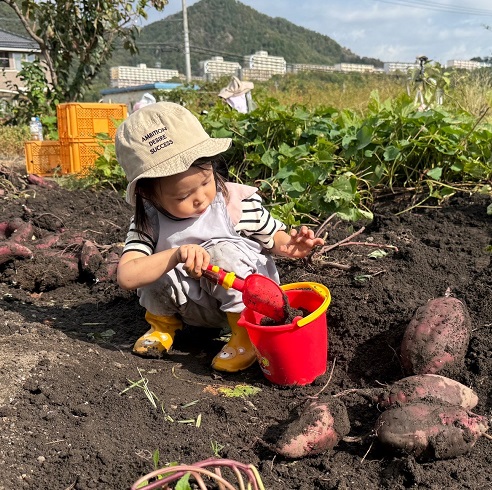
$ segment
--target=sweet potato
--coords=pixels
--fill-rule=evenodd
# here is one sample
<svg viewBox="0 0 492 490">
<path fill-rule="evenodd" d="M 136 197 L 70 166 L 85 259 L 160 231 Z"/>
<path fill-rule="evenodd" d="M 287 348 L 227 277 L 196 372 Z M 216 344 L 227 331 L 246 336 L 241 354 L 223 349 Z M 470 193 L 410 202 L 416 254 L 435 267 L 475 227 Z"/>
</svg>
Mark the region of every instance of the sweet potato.
<svg viewBox="0 0 492 490">
<path fill-rule="evenodd" d="M 431 300 L 425 305 L 417 309 L 405 331 L 401 346 L 401 358 L 404 370 L 408 374 L 435 374 L 447 370 L 457 369 L 462 366 L 470 338 L 471 326 L 470 316 L 466 307 L 460 300 L 452 297 L 439 297 Z"/>
<path fill-rule="evenodd" d="M 53 246 L 57 244 L 61 237 L 59 234 L 50 234 L 36 241 L 34 246 L 35 248 L 40 250 L 52 248 Z"/>
<path fill-rule="evenodd" d="M 6 231 L 7 237 L 16 242 L 20 243 L 28 241 L 29 242 L 32 240 L 34 233 L 33 227 L 31 223 L 25 221 L 20 218 L 15 218 L 8 222 L 8 226 Z"/>
<path fill-rule="evenodd" d="M 397 452 L 402 452 L 424 459 L 446 459 L 456 457 L 469 452 L 476 442 L 488 429 L 487 418 L 474 414 L 460 407 L 445 404 L 417 402 L 387 409 L 379 417 L 375 426 L 375 432 L 379 441 L 385 446 Z"/>
<path fill-rule="evenodd" d="M 104 262 L 98 270 L 96 276 L 96 282 L 116 282 L 118 263 L 119 263 L 120 255 L 115 252 L 110 252 L 106 258 Z"/>
<path fill-rule="evenodd" d="M 85 240 L 82 247 L 80 255 L 80 263 L 82 271 L 91 275 L 91 276 L 95 276 L 97 271 L 103 262 L 103 258 L 97 247 L 93 242 L 89 240 Z"/>
<path fill-rule="evenodd" d="M 350 423 L 345 405 L 337 398 L 332 397 L 325 401 L 312 401 L 305 405 L 294 418 L 284 425 L 281 435 L 273 449 L 277 453 L 287 458 L 295 459 L 317 454 L 334 448 L 343 437 L 350 432 Z"/>
<path fill-rule="evenodd" d="M 478 403 L 478 397 L 473 390 L 454 380 L 443 376 L 431 374 L 425 374 L 421 375 L 416 375 L 398 380 L 377 396 L 378 404 L 384 408 L 395 405 L 400 405 L 417 401 L 431 401 L 444 402 L 453 405 L 460 406 L 465 409 L 473 409 Z"/>
<path fill-rule="evenodd" d="M 32 258 L 33 256 L 32 251 L 26 247 L 16 242 L 8 240 L 0 243 L 0 265 L 11 260 L 19 258 Z"/>
<path fill-rule="evenodd" d="M 54 189 L 54 188 L 58 187 L 58 185 L 55 181 L 51 181 L 46 179 L 45 178 L 35 174 L 28 174 L 27 179 L 30 184 L 38 185 L 38 186 L 50 189 Z"/>
</svg>

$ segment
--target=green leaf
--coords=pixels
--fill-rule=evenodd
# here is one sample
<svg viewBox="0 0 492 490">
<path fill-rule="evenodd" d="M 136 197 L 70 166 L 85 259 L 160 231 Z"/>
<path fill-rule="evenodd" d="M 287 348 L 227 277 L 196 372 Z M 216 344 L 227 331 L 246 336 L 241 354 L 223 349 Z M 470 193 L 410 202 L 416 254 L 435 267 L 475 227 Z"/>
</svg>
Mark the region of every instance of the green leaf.
<svg viewBox="0 0 492 490">
<path fill-rule="evenodd" d="M 373 130 L 367 126 L 362 126 L 357 133 L 357 143 L 358 141 L 357 148 L 358 150 L 362 149 L 369 145 L 371 143 L 373 136 Z"/>
<path fill-rule="evenodd" d="M 189 483 L 190 473 L 186 473 L 177 483 L 175 487 L 175 490 L 192 490 L 192 489 Z"/>
<path fill-rule="evenodd" d="M 442 175 L 442 173 L 443 169 L 440 167 L 434 167 L 436 168 L 430 169 L 427 173 L 427 175 L 433 179 L 439 181 Z"/>
<path fill-rule="evenodd" d="M 152 457 L 152 458 L 155 470 L 156 469 L 158 469 L 159 465 L 160 458 L 160 454 L 158 449 L 157 449 L 153 452 Z"/>
<path fill-rule="evenodd" d="M 384 160 L 387 161 L 393 161 L 397 159 L 400 154 L 401 153 L 399 149 L 394 146 L 390 145 L 391 146 L 388 146 L 384 152 Z"/>
<path fill-rule="evenodd" d="M 262 390 L 259 388 L 248 385 L 236 385 L 234 388 L 224 387 L 219 388 L 218 391 L 227 397 L 243 397 L 255 395 Z"/>
<path fill-rule="evenodd" d="M 271 150 L 264 153 L 261 158 L 261 162 L 265 165 L 270 168 L 272 168 L 276 165 L 277 153 L 276 151 Z"/>
<path fill-rule="evenodd" d="M 369 211 L 364 210 L 353 207 L 349 208 L 337 210 L 337 216 L 344 220 L 352 222 L 356 222 L 363 219 L 369 220 L 373 220 L 373 213 Z"/>
</svg>

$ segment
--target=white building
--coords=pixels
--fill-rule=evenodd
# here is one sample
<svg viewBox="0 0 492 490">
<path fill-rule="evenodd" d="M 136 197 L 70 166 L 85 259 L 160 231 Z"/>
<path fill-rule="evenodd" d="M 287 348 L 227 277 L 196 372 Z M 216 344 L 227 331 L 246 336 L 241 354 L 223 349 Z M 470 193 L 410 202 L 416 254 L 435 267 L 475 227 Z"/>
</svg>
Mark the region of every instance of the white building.
<svg viewBox="0 0 492 490">
<path fill-rule="evenodd" d="M 347 63 L 340 63 L 334 65 L 336 71 L 347 72 L 357 72 L 361 73 L 368 72 L 372 72 L 376 71 L 374 65 L 363 64 Z"/>
<path fill-rule="evenodd" d="M 262 72 L 269 72 L 271 75 L 278 74 L 284 75 L 287 71 L 286 67 L 287 65 L 285 60 L 283 57 L 269 56 L 267 51 L 257 51 L 255 54 L 244 56 L 244 61 L 243 65 L 245 69 L 249 69 Z"/>
<path fill-rule="evenodd" d="M 220 77 L 230 75 L 234 75 L 238 76 L 242 67 L 239 63 L 235 62 L 224 61 L 223 57 L 219 56 L 215 56 L 208 60 L 200 61 L 200 67 L 201 73 L 204 78 L 208 80 L 212 80 Z"/>
<path fill-rule="evenodd" d="M 311 71 L 322 72 L 334 72 L 336 68 L 332 65 L 309 64 L 301 63 L 297 63 L 295 64 L 291 64 L 287 65 L 287 70 L 290 72 L 295 73 Z"/>
<path fill-rule="evenodd" d="M 402 62 L 398 62 L 394 61 L 396 62 L 384 62 L 384 72 L 386 73 L 390 73 L 399 72 L 406 73 L 409 71 L 419 67 L 420 66 L 416 63 Z"/>
<path fill-rule="evenodd" d="M 449 68 L 472 70 L 480 68 L 490 67 L 491 65 L 489 63 L 467 60 L 447 60 L 446 66 Z"/>
<path fill-rule="evenodd" d="M 135 67 L 129 66 L 124 66 L 112 67 L 110 71 L 110 83 L 111 87 L 118 88 L 129 87 L 151 83 L 168 81 L 174 78 L 180 78 L 180 74 L 177 70 L 154 68 L 149 68 L 144 64 L 140 64 Z"/>
</svg>

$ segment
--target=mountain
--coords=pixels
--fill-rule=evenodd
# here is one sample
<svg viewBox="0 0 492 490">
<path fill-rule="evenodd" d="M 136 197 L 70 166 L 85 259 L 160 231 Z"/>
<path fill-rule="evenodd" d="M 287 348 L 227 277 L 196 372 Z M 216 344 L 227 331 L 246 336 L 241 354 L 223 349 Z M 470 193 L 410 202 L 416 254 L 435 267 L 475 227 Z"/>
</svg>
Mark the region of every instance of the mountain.
<svg viewBox="0 0 492 490">
<path fill-rule="evenodd" d="M 342 46 L 329 37 L 298 26 L 282 18 L 274 18 L 260 13 L 236 0 L 202 0 L 187 8 L 192 74 L 199 74 L 199 62 L 215 56 L 222 56 L 225 60 L 243 63 L 243 57 L 261 50 L 266 51 L 273 56 L 283 56 L 288 63 L 302 63 L 331 65 L 341 62 L 372 64 L 382 67 L 382 62 L 376 59 L 360 57 Z M 181 73 L 185 73 L 184 41 L 182 11 L 143 27 L 137 41 L 140 54 L 133 56 L 118 46 L 113 54 L 110 66 L 128 65 L 135 66 L 140 63 L 144 63 L 149 67 L 155 67 L 158 63 L 163 68 L 176 69 Z M 27 36 L 26 31 L 11 9 L 0 1 L 0 24 L 2 28 L 16 34 Z M 98 80 L 104 85 L 109 84 L 109 67 L 98 76 Z"/>
<path fill-rule="evenodd" d="M 236 0 L 202 0 L 187 8 L 192 73 L 199 74 L 199 61 L 208 59 L 214 56 L 221 56 L 227 61 L 236 61 L 242 64 L 244 55 L 249 55 L 261 50 L 266 51 L 271 55 L 284 57 L 287 63 L 303 63 L 332 65 L 341 62 L 363 63 L 383 66 L 380 60 L 360 57 L 337 43 L 329 37 L 298 26 L 282 18 L 271 18 Z M 120 48 L 114 52 L 111 66 L 145 64 L 149 67 L 155 67 L 157 62 L 163 68 L 176 69 L 181 73 L 185 73 L 184 42 L 182 12 L 144 26 L 138 39 L 139 52 L 138 56 L 131 56 Z"/>
</svg>

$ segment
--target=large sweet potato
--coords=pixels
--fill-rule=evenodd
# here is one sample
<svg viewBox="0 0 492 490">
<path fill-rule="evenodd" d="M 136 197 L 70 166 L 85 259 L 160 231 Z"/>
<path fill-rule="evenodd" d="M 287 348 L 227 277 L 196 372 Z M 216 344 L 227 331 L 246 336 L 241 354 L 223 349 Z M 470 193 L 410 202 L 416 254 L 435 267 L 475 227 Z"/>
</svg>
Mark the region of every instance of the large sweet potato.
<svg viewBox="0 0 492 490">
<path fill-rule="evenodd" d="M 488 424 L 486 418 L 472 413 L 460 407 L 444 404 L 417 402 L 387 409 L 379 417 L 375 426 L 375 432 L 379 441 L 385 446 L 395 451 L 410 454 L 423 459 L 446 459 L 455 457 L 469 452 L 481 435 L 488 431 Z"/>
<path fill-rule="evenodd" d="M 95 243 L 89 240 L 84 240 L 82 248 L 80 254 L 80 262 L 81 270 L 86 273 L 94 277 L 97 271 L 103 262 L 104 260 Z"/>
<path fill-rule="evenodd" d="M 25 242 L 31 242 L 33 238 L 34 234 L 34 230 L 32 224 L 21 219 L 17 217 L 9 221 L 6 233 L 10 240 L 20 243 Z"/>
<path fill-rule="evenodd" d="M 459 406 L 466 409 L 473 409 L 478 403 L 478 397 L 473 390 L 455 380 L 443 376 L 431 374 L 418 375 L 410 376 L 397 381 L 380 393 L 377 399 L 380 406 L 385 407 L 396 405 L 400 405 L 417 401 L 432 401 L 443 402 Z"/>
<path fill-rule="evenodd" d="M 425 305 L 417 309 L 405 331 L 401 346 L 401 358 L 403 367 L 407 374 L 435 374 L 445 370 L 454 370 L 462 366 L 470 338 L 471 324 L 469 313 L 465 305 L 458 299 L 451 297 L 439 297 L 431 300 Z"/>
<path fill-rule="evenodd" d="M 274 451 L 285 457 L 295 459 L 317 454 L 334 448 L 343 437 L 350 432 L 350 423 L 345 405 L 338 398 L 332 397 L 325 401 L 313 401 L 304 406 L 297 415 L 284 426 L 282 433 L 274 447 Z"/>
<path fill-rule="evenodd" d="M 33 256 L 32 251 L 28 248 L 12 240 L 8 240 L 0 243 L 0 264 L 16 259 L 21 258 L 32 258 Z"/>
</svg>

